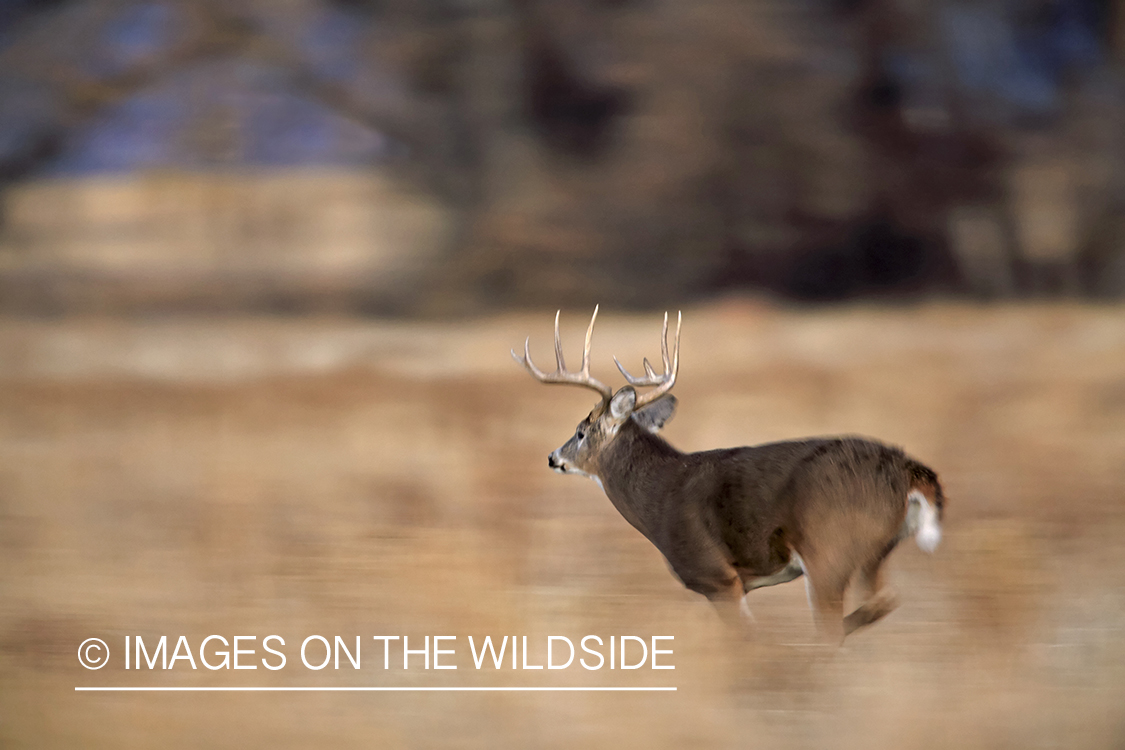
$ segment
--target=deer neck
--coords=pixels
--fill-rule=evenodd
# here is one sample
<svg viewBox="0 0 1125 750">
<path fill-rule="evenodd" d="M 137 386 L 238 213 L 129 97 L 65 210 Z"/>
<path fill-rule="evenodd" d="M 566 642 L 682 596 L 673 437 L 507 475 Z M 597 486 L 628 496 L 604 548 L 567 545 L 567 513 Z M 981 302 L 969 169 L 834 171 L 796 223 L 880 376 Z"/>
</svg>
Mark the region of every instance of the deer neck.
<svg viewBox="0 0 1125 750">
<path fill-rule="evenodd" d="M 673 486 L 683 464 L 681 453 L 660 437 L 628 420 L 622 427 L 600 458 L 596 480 L 617 510 L 636 528 L 651 540 L 664 513 L 661 489 Z"/>
</svg>

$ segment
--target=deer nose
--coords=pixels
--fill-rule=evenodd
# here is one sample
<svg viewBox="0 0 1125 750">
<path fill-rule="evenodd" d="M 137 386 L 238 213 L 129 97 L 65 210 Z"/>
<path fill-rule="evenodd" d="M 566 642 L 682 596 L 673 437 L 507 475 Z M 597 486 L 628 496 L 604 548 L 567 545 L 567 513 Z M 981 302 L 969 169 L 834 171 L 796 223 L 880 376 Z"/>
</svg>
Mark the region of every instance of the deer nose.
<svg viewBox="0 0 1125 750">
<path fill-rule="evenodd" d="M 554 453 L 548 455 L 548 464 L 551 469 L 555 469 L 560 467 L 561 465 L 556 459 Z"/>
</svg>

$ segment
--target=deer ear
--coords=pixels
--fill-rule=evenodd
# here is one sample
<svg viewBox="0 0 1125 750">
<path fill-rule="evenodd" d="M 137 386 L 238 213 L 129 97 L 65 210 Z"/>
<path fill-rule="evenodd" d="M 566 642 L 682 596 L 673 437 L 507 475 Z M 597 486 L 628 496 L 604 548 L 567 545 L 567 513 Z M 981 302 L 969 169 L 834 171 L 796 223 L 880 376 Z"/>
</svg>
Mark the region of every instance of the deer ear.
<svg viewBox="0 0 1125 750">
<path fill-rule="evenodd" d="M 623 420 L 632 414 L 636 403 L 636 392 L 631 386 L 623 386 L 611 399 L 609 407 L 611 416 L 616 420 Z"/>
<path fill-rule="evenodd" d="M 637 411 L 633 412 L 632 417 L 637 423 L 652 433 L 657 433 L 674 415 L 678 403 L 675 396 L 668 395 Z"/>
</svg>

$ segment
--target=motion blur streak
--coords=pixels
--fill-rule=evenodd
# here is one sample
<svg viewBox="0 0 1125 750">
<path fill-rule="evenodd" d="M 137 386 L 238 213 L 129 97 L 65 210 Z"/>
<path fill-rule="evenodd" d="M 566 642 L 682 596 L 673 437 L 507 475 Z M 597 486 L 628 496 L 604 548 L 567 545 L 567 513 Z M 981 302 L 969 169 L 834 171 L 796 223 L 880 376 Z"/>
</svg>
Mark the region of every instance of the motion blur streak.
<svg viewBox="0 0 1125 750">
<path fill-rule="evenodd" d="M 903 605 L 876 628 L 856 635 L 834 656 L 819 652 L 800 582 L 750 593 L 757 635 L 747 643 L 730 637 L 707 604 L 672 580 L 657 552 L 624 522 L 592 483 L 560 482 L 541 460 L 593 395 L 538 387 L 510 362 L 508 344 L 542 320 L 539 313 L 452 324 L 244 319 L 208 322 L 5 322 L 0 325 L 0 566 L 0 734 L 6 746 L 163 747 L 211 746 L 334 747 L 743 747 L 745 743 L 804 748 L 1109 746 L 1122 739 L 1125 669 L 1125 510 L 1119 499 L 1125 476 L 1125 328 L 1119 311 L 1108 308 L 932 305 L 906 311 L 862 308 L 826 313 L 784 312 L 754 303 L 731 302 L 686 310 L 679 415 L 666 432 L 686 449 L 846 431 L 880 435 L 941 466 L 950 501 L 943 542 L 932 557 L 907 544 L 889 562 Z M 295 640 L 300 633 L 531 633 L 539 636 L 594 632 L 675 634 L 676 672 L 631 671 L 628 684 L 660 687 L 674 673 L 676 693 L 202 694 L 97 696 L 73 691 L 75 685 L 233 685 L 294 686 L 621 685 L 623 673 L 560 670 L 533 683 L 523 671 L 426 670 L 223 672 L 83 670 L 74 663 L 76 644 L 96 634 L 114 643 L 118 633 L 256 633 L 267 627 Z M 613 314 L 601 321 L 601 348 L 634 361 L 651 354 L 651 316 Z M 540 341 L 533 356 L 550 359 L 549 342 Z M 563 337 L 580 341 L 580 322 Z M 612 372 L 608 354 L 593 367 Z"/>
</svg>

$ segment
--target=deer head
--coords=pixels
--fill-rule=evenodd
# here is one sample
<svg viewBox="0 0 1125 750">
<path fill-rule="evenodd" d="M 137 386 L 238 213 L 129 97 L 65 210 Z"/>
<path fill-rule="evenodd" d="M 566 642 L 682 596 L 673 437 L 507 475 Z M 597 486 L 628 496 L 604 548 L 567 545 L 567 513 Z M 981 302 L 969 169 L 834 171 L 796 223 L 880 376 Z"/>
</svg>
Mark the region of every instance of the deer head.
<svg viewBox="0 0 1125 750">
<path fill-rule="evenodd" d="M 556 370 L 552 373 L 544 373 L 535 366 L 530 358 L 528 337 L 522 357 L 513 350 L 512 357 L 542 383 L 582 386 L 598 392 L 601 398 L 589 415 L 579 423 L 573 436 L 559 448 L 549 455 L 548 464 L 556 472 L 577 474 L 597 478 L 599 474 L 598 458 L 629 419 L 655 434 L 673 416 L 677 400 L 669 394 L 677 375 L 682 314 L 678 316 L 675 345 L 670 358 L 668 346 L 668 314 L 664 316 L 661 346 L 663 373 L 658 375 L 646 358 L 643 362 L 645 377 L 631 376 L 614 356 L 614 361 L 629 384 L 614 393 L 609 387 L 590 376 L 590 355 L 592 334 L 598 311 L 596 306 L 586 334 L 581 368 L 576 374 L 566 370 L 559 331 L 559 312 L 555 319 L 555 336 Z M 655 386 L 653 390 L 639 395 L 636 388 Z"/>
</svg>

